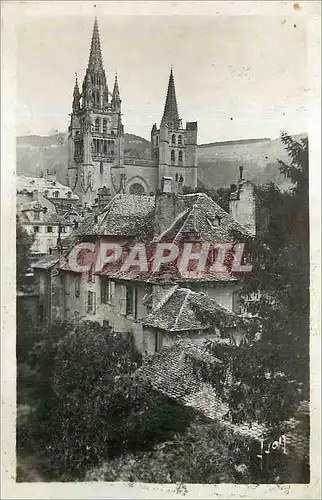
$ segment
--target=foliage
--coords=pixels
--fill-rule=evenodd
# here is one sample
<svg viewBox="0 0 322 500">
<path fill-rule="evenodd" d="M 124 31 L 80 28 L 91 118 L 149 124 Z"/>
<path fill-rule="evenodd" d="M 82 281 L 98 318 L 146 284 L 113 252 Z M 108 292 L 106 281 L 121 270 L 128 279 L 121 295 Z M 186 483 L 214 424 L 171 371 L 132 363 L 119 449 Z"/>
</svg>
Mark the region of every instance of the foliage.
<svg viewBox="0 0 322 500">
<path fill-rule="evenodd" d="M 36 345 L 34 351 L 29 360 L 29 365 L 35 372 L 33 397 L 36 407 L 34 418 L 31 422 L 33 430 L 30 449 L 37 448 L 41 450 L 44 458 L 52 457 L 51 477 L 55 472 L 60 479 L 63 472 L 66 478 L 80 478 L 86 468 L 128 450 L 136 451 L 149 448 L 155 443 L 172 437 L 177 432 L 185 428 L 191 420 L 191 411 L 154 392 L 152 388 L 143 384 L 133 374 L 141 362 L 141 357 L 136 350 L 130 338 L 125 335 L 112 333 L 110 329 L 87 321 L 76 326 L 65 323 L 52 325 L 45 334 L 43 341 Z"/>
<path fill-rule="evenodd" d="M 250 466 L 247 453 L 245 455 L 244 443 L 239 439 L 221 430 L 215 425 L 196 420 L 189 425 L 184 433 L 176 435 L 172 441 L 168 441 L 156 446 L 152 450 L 139 453 L 131 453 L 117 457 L 105 463 L 98 468 L 89 471 L 84 480 L 97 481 L 131 481 L 165 483 L 219 483 L 252 482 Z"/>
<path fill-rule="evenodd" d="M 22 225 L 20 221 L 18 215 L 16 218 L 16 273 L 17 289 L 21 289 L 26 283 L 26 278 L 25 276 L 29 268 L 30 264 L 30 250 L 34 240 L 34 235 L 29 235 Z"/>
<path fill-rule="evenodd" d="M 238 398 L 243 401 L 240 411 L 240 418 L 244 418 L 246 414 L 253 417 L 256 412 L 258 418 L 269 424 L 273 424 L 288 417 L 293 405 L 302 399 L 308 399 L 309 375 L 309 273 L 308 236 L 308 144 L 306 139 L 299 143 L 284 133 L 282 138 L 290 157 L 290 166 L 281 162 L 281 170 L 294 182 L 294 189 L 289 193 L 282 193 L 273 184 L 257 189 L 257 198 L 261 208 L 264 208 L 269 216 L 265 230 L 252 243 L 253 269 L 251 279 L 244 278 L 242 293 L 242 304 L 245 311 L 251 318 L 243 324 L 250 343 L 248 347 L 238 349 L 232 358 L 231 365 L 237 393 L 232 394 L 231 403 Z M 260 408 L 256 409 L 260 401 Z"/>
</svg>

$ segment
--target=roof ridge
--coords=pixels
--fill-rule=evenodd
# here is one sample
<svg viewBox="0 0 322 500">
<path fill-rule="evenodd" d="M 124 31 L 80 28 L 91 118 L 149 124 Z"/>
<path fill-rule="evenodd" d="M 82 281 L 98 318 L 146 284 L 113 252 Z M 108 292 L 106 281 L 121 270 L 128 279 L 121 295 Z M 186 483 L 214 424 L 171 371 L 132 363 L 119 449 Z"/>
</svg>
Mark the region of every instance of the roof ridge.
<svg viewBox="0 0 322 500">
<path fill-rule="evenodd" d="M 187 303 L 188 299 L 190 295 L 191 291 L 190 289 L 186 289 L 187 291 L 186 295 L 183 302 L 181 306 L 178 314 L 175 321 L 174 328 L 173 326 L 172 330 L 176 329 L 179 319 L 183 311 L 183 309 Z"/>
<path fill-rule="evenodd" d="M 171 297 L 174 293 L 179 287 L 178 285 L 174 285 L 171 289 L 164 293 L 157 305 L 151 312 L 152 313 L 157 311 L 161 309 L 161 308 Z"/>
</svg>

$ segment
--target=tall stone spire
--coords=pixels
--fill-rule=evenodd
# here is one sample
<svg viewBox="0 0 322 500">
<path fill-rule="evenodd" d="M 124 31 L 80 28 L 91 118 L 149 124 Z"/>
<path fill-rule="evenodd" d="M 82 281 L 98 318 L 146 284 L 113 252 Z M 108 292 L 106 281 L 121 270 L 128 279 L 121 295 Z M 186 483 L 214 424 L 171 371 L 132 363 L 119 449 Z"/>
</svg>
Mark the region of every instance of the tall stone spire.
<svg viewBox="0 0 322 500">
<path fill-rule="evenodd" d="M 178 110 L 176 96 L 174 80 L 173 74 L 172 67 L 171 68 L 165 105 L 162 119 L 161 124 L 167 124 L 176 128 L 180 120 Z"/>
<path fill-rule="evenodd" d="M 99 71 L 99 70 L 103 71 L 103 64 L 101 51 L 100 40 L 98 25 L 97 17 L 95 17 L 91 45 L 90 54 L 88 64 L 88 70 L 91 71 Z"/>
</svg>

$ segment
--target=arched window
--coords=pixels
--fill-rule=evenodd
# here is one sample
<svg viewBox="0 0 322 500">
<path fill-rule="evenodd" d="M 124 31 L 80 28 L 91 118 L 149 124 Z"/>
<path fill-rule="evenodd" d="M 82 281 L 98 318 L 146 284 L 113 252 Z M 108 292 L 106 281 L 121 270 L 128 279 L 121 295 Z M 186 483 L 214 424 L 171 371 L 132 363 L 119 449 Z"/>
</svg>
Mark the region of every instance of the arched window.
<svg viewBox="0 0 322 500">
<path fill-rule="evenodd" d="M 157 150 L 159 149 L 155 150 L 154 155 L 156 160 L 157 159 L 159 158 L 159 150 Z"/>
<path fill-rule="evenodd" d="M 100 173 L 102 176 L 103 172 L 103 162 L 100 162 Z"/>
<path fill-rule="evenodd" d="M 175 163 L 175 150 L 171 150 L 171 163 Z"/>
<path fill-rule="evenodd" d="M 95 120 L 95 133 L 99 133 L 100 131 L 100 119 L 98 116 Z"/>
<path fill-rule="evenodd" d="M 107 146 L 107 141 L 104 141 L 104 154 L 107 154 L 108 147 Z"/>
<path fill-rule="evenodd" d="M 182 146 L 183 142 L 182 144 L 182 135 L 179 135 L 178 138 L 178 145 L 181 146 Z"/>
<path fill-rule="evenodd" d="M 159 138 L 160 137 L 156 136 L 156 146 L 160 145 L 159 144 Z"/>
<path fill-rule="evenodd" d="M 143 186 L 142 185 L 138 183 L 135 183 L 130 186 L 129 191 L 130 194 L 140 195 L 144 195 L 145 194 L 145 190 Z"/>
<path fill-rule="evenodd" d="M 176 173 L 175 176 L 175 180 L 177 183 L 178 179 L 178 173 Z"/>
<path fill-rule="evenodd" d="M 182 163 L 183 161 L 183 152 L 180 150 L 178 155 L 178 159 L 179 163 Z"/>
<path fill-rule="evenodd" d="M 59 197 L 59 191 L 55 191 L 54 195 L 56 199 L 57 198 Z"/>
<path fill-rule="evenodd" d="M 173 146 L 174 145 L 176 144 L 176 138 L 174 133 L 172 136 L 171 142 Z"/>
<path fill-rule="evenodd" d="M 111 131 L 111 136 L 115 136 L 115 132 L 113 131 Z"/>
<path fill-rule="evenodd" d="M 105 119 L 103 119 L 103 134 L 106 134 L 107 132 L 107 120 Z"/>
</svg>

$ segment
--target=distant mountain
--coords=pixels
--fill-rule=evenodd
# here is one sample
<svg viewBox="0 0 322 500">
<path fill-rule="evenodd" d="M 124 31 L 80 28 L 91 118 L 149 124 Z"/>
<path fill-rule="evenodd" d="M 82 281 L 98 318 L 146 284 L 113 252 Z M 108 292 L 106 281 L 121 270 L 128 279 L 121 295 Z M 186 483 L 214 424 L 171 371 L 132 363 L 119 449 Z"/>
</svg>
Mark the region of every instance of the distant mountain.
<svg viewBox="0 0 322 500">
<path fill-rule="evenodd" d="M 289 187 L 289 181 L 284 178 L 280 173 L 278 159 L 288 162 L 289 160 L 287 153 L 279 138 L 275 139 L 264 138 L 260 139 L 242 140 L 212 143 L 200 145 L 198 149 L 198 176 L 200 184 L 220 187 L 229 185 L 236 182 L 239 174 L 239 166 L 243 165 L 244 169 L 244 176 L 256 183 L 263 184 L 267 182 L 273 181 L 282 189 Z M 300 134 L 292 136 L 298 141 L 307 136 L 307 134 Z"/>
<path fill-rule="evenodd" d="M 217 187 L 228 186 L 236 181 L 239 174 L 239 166 L 243 164 L 245 176 L 249 179 L 260 184 L 273 181 L 282 188 L 286 188 L 290 185 L 279 172 L 278 159 L 288 161 L 287 152 L 279 139 L 262 138 L 258 139 L 217 142 L 199 145 L 198 150 L 198 176 L 200 185 Z M 36 176 L 42 171 L 48 170 L 51 172 L 56 171 L 58 182 L 66 183 L 68 157 L 67 134 L 59 133 L 47 136 L 40 136 L 34 135 L 17 137 L 17 175 Z M 148 158 L 150 154 L 150 142 L 142 137 L 131 134 L 124 134 L 124 153 L 134 158 Z M 298 140 L 308 136 L 305 134 L 300 134 L 293 137 Z"/>
<path fill-rule="evenodd" d="M 56 172 L 57 180 L 65 185 L 68 165 L 68 151 L 67 134 L 61 133 L 46 136 L 31 135 L 25 136 L 18 136 L 16 142 L 17 164 L 17 175 L 33 176 L 37 176 L 43 171 Z M 143 138 L 132 134 L 124 134 L 124 150 L 125 154 L 134 158 L 145 158 L 149 157 L 150 151 L 150 142 Z"/>
</svg>

